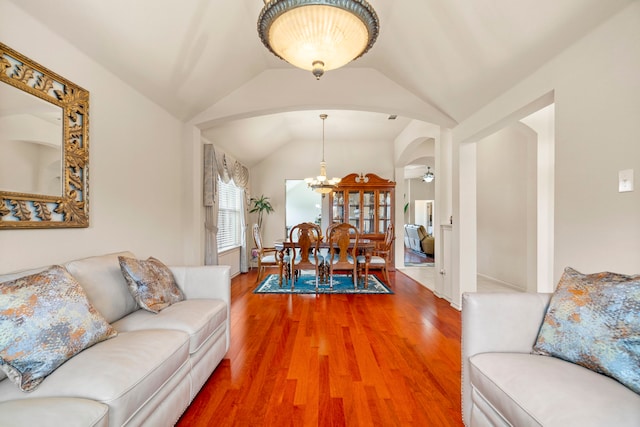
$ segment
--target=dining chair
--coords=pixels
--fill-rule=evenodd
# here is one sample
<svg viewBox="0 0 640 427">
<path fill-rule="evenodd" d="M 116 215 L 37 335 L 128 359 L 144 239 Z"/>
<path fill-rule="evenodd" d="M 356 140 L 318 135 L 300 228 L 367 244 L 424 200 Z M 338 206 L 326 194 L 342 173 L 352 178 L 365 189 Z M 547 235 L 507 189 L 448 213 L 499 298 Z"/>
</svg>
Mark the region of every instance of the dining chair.
<svg viewBox="0 0 640 427">
<path fill-rule="evenodd" d="M 258 272 L 256 281 L 259 282 L 266 268 L 271 267 L 280 267 L 277 250 L 273 247 L 265 247 L 262 245 L 262 241 L 258 224 L 253 224 L 253 237 L 255 248 L 257 252 Z"/>
<path fill-rule="evenodd" d="M 320 255 L 319 250 L 321 239 L 321 228 L 316 224 L 307 222 L 295 225 L 290 231 L 289 240 L 296 243 L 292 248 L 293 252 L 290 259 L 290 271 L 291 289 L 294 289 L 296 280 L 301 276 L 303 270 L 308 270 L 313 269 L 315 273 L 315 286 L 317 292 L 319 280 L 320 267 L 324 260 Z"/>
<path fill-rule="evenodd" d="M 357 269 L 357 257 L 359 234 L 358 229 L 354 226 L 348 223 L 341 223 L 330 226 L 327 231 L 328 235 L 329 252 L 327 262 L 329 265 L 330 288 L 333 288 L 334 271 L 346 270 L 351 272 L 353 280 L 354 288 L 357 288 L 357 282 L 358 278 Z"/>
<path fill-rule="evenodd" d="M 369 262 L 368 270 L 375 269 L 381 269 L 382 271 L 387 285 L 390 285 L 390 281 L 388 272 L 391 261 L 392 246 L 395 239 L 394 229 L 392 224 L 389 224 L 386 230 L 382 246 L 380 248 L 373 250 Z M 368 277 L 364 277 L 364 267 L 366 260 L 364 255 L 358 255 L 358 262 L 360 270 L 360 275 L 363 277 L 366 288 L 368 284 Z"/>
</svg>

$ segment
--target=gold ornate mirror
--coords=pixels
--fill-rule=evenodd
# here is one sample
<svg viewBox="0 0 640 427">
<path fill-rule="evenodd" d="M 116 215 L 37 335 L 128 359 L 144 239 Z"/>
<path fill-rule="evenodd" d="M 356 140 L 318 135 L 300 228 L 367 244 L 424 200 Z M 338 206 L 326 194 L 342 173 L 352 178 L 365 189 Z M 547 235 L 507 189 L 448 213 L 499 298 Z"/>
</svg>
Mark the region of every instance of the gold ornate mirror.
<svg viewBox="0 0 640 427">
<path fill-rule="evenodd" d="M 23 228 L 89 227 L 88 182 L 89 150 L 89 92 L 6 46 L 0 42 L 0 229 Z"/>
</svg>

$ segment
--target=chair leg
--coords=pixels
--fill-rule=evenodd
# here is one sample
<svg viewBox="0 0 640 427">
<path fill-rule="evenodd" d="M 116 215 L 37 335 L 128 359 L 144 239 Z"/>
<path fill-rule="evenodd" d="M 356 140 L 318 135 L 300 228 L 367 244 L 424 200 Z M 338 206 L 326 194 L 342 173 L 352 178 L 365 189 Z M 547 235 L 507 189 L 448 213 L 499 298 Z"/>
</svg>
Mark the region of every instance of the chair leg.
<svg viewBox="0 0 640 427">
<path fill-rule="evenodd" d="M 330 288 L 332 291 L 333 287 L 333 265 L 330 265 L 329 272 L 329 276 Z"/>
<path fill-rule="evenodd" d="M 261 271 L 261 266 L 260 261 L 258 261 L 257 272 L 256 282 L 258 282 L 260 281 Z"/>
<path fill-rule="evenodd" d="M 390 285 L 390 281 L 388 273 L 388 269 L 386 265 L 385 266 L 383 269 L 383 271 L 387 286 L 388 285 Z"/>
</svg>

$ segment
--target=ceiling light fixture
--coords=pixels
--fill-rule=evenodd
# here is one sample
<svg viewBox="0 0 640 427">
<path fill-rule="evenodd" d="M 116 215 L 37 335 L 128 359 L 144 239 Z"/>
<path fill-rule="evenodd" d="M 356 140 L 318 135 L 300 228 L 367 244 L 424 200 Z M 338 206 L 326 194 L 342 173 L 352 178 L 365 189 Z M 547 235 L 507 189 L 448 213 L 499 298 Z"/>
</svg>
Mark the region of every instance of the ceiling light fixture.
<svg viewBox="0 0 640 427">
<path fill-rule="evenodd" d="M 327 179 L 326 168 L 326 163 L 324 159 L 324 144 L 325 136 L 324 127 L 325 121 L 328 116 L 327 114 L 321 114 L 320 117 L 322 120 L 322 160 L 320 164 L 320 175 L 314 178 L 306 178 L 305 181 L 307 183 L 308 187 L 319 193 L 323 193 L 324 194 L 332 192 L 335 188 L 335 186 L 342 180 L 338 178 Z"/>
<path fill-rule="evenodd" d="M 259 35 L 264 45 L 273 53 L 280 58 L 299 68 L 311 71 L 318 80 L 326 71 L 336 69 L 343 66 L 366 53 L 374 45 L 379 33 L 379 21 L 375 11 L 366 0 L 264 0 L 265 4 L 259 16 L 257 26 Z"/>
<path fill-rule="evenodd" d="M 433 172 L 430 171 L 430 166 L 429 168 L 428 166 L 427 171 L 422 178 L 423 181 L 429 183 L 433 181 L 435 177 Z"/>
</svg>

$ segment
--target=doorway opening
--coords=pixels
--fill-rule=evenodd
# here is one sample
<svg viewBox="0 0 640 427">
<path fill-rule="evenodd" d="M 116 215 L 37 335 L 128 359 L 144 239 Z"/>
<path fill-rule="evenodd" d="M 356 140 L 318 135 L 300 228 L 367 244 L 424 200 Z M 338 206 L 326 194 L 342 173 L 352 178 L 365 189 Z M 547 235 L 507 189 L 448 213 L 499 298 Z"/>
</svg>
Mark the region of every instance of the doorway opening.
<svg viewBox="0 0 640 427">
<path fill-rule="evenodd" d="M 434 220 L 434 200 L 421 200 L 413 201 L 414 209 L 413 222 L 405 225 L 405 252 L 404 261 L 406 266 L 433 266 L 435 261 L 435 253 Z"/>
</svg>

